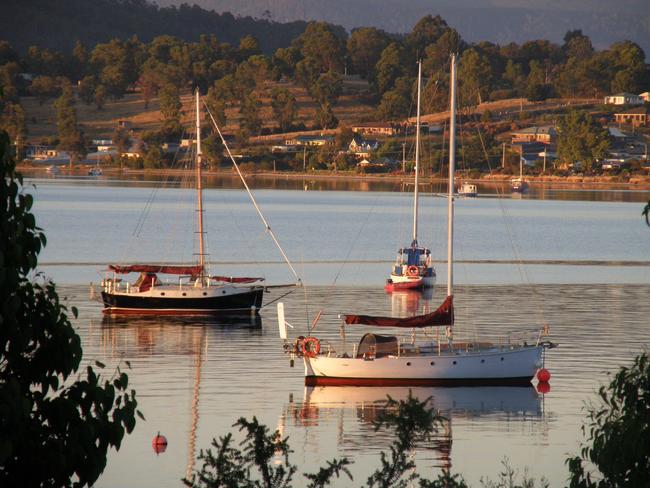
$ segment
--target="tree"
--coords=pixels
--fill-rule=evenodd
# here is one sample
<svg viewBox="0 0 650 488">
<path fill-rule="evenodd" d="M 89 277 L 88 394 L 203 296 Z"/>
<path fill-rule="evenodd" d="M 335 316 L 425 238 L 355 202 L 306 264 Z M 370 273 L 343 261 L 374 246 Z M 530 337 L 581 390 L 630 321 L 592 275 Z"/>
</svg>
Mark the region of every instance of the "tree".
<svg viewBox="0 0 650 488">
<path fill-rule="evenodd" d="M 260 44 L 258 39 L 251 35 L 246 35 L 240 39 L 239 46 L 238 50 L 240 59 L 245 60 L 252 56 L 261 54 Z"/>
<path fill-rule="evenodd" d="M 280 48 L 276 50 L 272 58 L 272 63 L 275 69 L 281 74 L 279 75 L 294 76 L 295 68 L 301 57 L 300 49 L 291 46 L 286 48 Z"/>
<path fill-rule="evenodd" d="M 610 147 L 610 137 L 608 131 L 598 124 L 587 112 L 581 111 L 572 111 L 560 120 L 558 131 L 558 155 L 560 159 L 568 163 L 582 162 L 584 170 L 589 171 L 594 160 L 604 157 L 608 148 Z"/>
<path fill-rule="evenodd" d="M 303 33 L 294 41 L 293 45 L 300 49 L 301 53 L 304 58 L 310 58 L 314 59 L 320 72 L 334 71 L 341 72 L 344 64 L 345 43 L 339 32 L 335 32 L 331 26 L 324 22 L 310 22 Z"/>
<path fill-rule="evenodd" d="M 61 96 L 55 101 L 54 106 L 56 111 L 57 125 L 57 129 L 59 140 L 59 147 L 64 150 L 70 152 L 72 156 L 82 156 L 86 153 L 83 133 L 78 127 L 76 110 L 74 107 L 74 101 L 72 93 L 72 88 L 69 82 L 63 84 Z"/>
<path fill-rule="evenodd" d="M 158 169 L 162 167 L 163 156 L 161 147 L 157 144 L 151 144 L 147 149 L 144 156 L 143 161 L 144 168 L 151 169 Z"/>
<path fill-rule="evenodd" d="M 95 92 L 97 85 L 97 81 L 94 75 L 88 75 L 81 79 L 78 86 L 78 94 L 80 98 L 86 105 L 90 105 L 94 102 L 94 98 Z"/>
<path fill-rule="evenodd" d="M 458 79 L 460 80 L 459 93 L 459 106 L 474 106 L 487 99 L 491 89 L 492 79 L 492 72 L 489 62 L 485 56 L 478 53 L 478 51 L 472 48 L 464 52 L 460 60 L 458 72 Z"/>
<path fill-rule="evenodd" d="M 22 189 L 22 177 L 15 172 L 15 164 L 8 156 L 8 135 L 0 132 L 0 254 L 4 257 L 0 276 L 0 306 L 2 321 L 0 331 L 0 486 L 41 486 L 80 487 L 93 485 L 105 468 L 108 449 L 119 448 L 125 433 L 131 433 L 136 424 L 137 404 L 134 390 L 128 391 L 128 376 L 118 368 L 112 380 L 103 380 L 90 365 L 80 372 L 82 356 L 81 341 L 70 321 L 67 308 L 61 304 L 55 285 L 37 272 L 38 253 L 46 243 L 46 239 L 30 210 L 34 199 Z M 78 311 L 73 307 L 70 312 L 76 317 Z M 95 367 L 104 368 L 97 361 Z"/>
<path fill-rule="evenodd" d="M 338 124 L 338 118 L 335 116 L 329 103 L 323 103 L 318 109 L 315 116 L 316 122 L 320 128 L 324 129 L 328 129 L 335 128 Z"/>
<path fill-rule="evenodd" d="M 215 131 L 202 141 L 202 150 L 207 159 L 209 165 L 211 169 L 217 169 L 223 157 L 224 146 L 221 138 L 217 132 Z"/>
<path fill-rule="evenodd" d="M 375 67 L 383 51 L 390 42 L 389 36 L 383 31 L 374 27 L 353 28 L 351 35 L 347 41 L 347 49 L 348 55 L 352 64 L 352 69 L 362 77 L 368 79 L 373 77 Z"/>
<path fill-rule="evenodd" d="M 15 145 L 17 158 L 22 153 L 22 149 L 26 141 L 27 131 L 24 110 L 20 104 L 8 102 L 10 103 L 5 104 L 4 108 L 0 114 L 0 130 L 6 131 Z"/>
<path fill-rule="evenodd" d="M 30 93 L 37 98 L 39 105 L 43 105 L 44 102 L 61 94 L 61 88 L 56 79 L 50 76 L 39 76 L 34 78 L 30 86 Z"/>
<path fill-rule="evenodd" d="M 297 111 L 296 104 L 296 98 L 290 91 L 285 88 L 274 88 L 271 94 L 271 105 L 274 116 L 281 132 L 288 132 L 290 129 L 296 116 Z"/>
<path fill-rule="evenodd" d="M 422 57 L 427 46 L 436 42 L 449 28 L 445 20 L 438 15 L 434 16 L 428 15 L 419 20 L 412 29 L 411 33 L 407 36 L 406 41 L 410 49 L 414 59 Z"/>
<path fill-rule="evenodd" d="M 326 103 L 331 104 L 335 102 L 342 92 L 342 77 L 340 74 L 330 71 L 320 75 L 310 88 L 310 94 L 322 105 Z"/>
<path fill-rule="evenodd" d="M 397 43 L 393 42 L 386 47 L 382 52 L 379 60 L 375 68 L 376 76 L 374 83 L 377 94 L 381 96 L 392 87 L 396 79 L 404 74 L 402 63 L 402 58 L 403 52 Z"/>
<path fill-rule="evenodd" d="M 384 120 L 389 120 L 400 119 L 408 116 L 410 107 L 411 107 L 410 100 L 397 90 L 393 90 L 385 92 L 377 109 L 378 117 Z"/>
<path fill-rule="evenodd" d="M 104 85 L 100 84 L 95 88 L 94 93 L 94 102 L 97 110 L 102 110 L 106 100 L 107 90 Z"/>
<path fill-rule="evenodd" d="M 241 109 L 242 119 L 241 124 L 241 128 L 248 137 L 257 135 L 261 132 L 262 122 L 259 113 L 261 104 L 257 98 L 249 94 L 242 103 Z"/>
<path fill-rule="evenodd" d="M 647 485 L 648 474 L 650 470 L 650 385 L 650 359 L 646 352 L 636 357 L 631 367 L 623 367 L 616 373 L 607 387 L 603 386 L 599 389 L 600 404 L 589 407 L 588 414 L 588 444 L 582 447 L 581 455 L 567 459 L 570 475 L 569 487 L 575 488 L 635 487 Z M 600 479 L 592 482 L 590 473 L 586 471 L 585 462 L 589 463 L 596 469 Z"/>
<path fill-rule="evenodd" d="M 589 37 L 583 34 L 581 30 L 573 30 L 567 32 L 564 37 L 564 42 L 562 49 L 566 58 L 572 58 L 580 60 L 585 60 L 591 57 L 594 51 L 593 46 Z"/>
<path fill-rule="evenodd" d="M 204 99 L 209 111 L 219 127 L 224 127 L 227 121 L 225 110 L 226 104 L 223 98 L 221 98 L 217 90 L 214 85 L 208 91 L 207 95 Z"/>
<path fill-rule="evenodd" d="M 423 74 L 433 76 L 440 71 L 447 72 L 451 53 L 458 53 L 462 52 L 464 45 L 459 33 L 454 29 L 448 28 L 435 43 L 429 45 L 424 49 L 423 58 Z"/>
<path fill-rule="evenodd" d="M 181 130 L 180 121 L 181 115 L 180 111 L 182 107 L 178 89 L 175 85 L 167 84 L 161 89 L 160 96 L 160 108 L 163 118 L 163 130 L 169 134 L 178 132 Z"/>
<path fill-rule="evenodd" d="M 129 130 L 123 127 L 117 127 L 113 133 L 112 140 L 120 154 L 126 152 L 131 147 L 132 141 L 130 135 Z"/>
</svg>

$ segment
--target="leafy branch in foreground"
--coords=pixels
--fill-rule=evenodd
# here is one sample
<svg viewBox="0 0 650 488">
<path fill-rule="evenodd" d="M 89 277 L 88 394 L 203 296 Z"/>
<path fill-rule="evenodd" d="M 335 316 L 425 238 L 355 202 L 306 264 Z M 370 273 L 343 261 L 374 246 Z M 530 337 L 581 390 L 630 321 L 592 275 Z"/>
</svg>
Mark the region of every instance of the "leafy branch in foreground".
<svg viewBox="0 0 650 488">
<path fill-rule="evenodd" d="M 84 375 L 79 371 L 82 358 L 81 341 L 70 322 L 67 309 L 60 301 L 54 283 L 42 277 L 36 270 L 38 254 L 47 241 L 31 212 L 33 197 L 22 190 L 22 178 L 15 170 L 15 164 L 9 157 L 9 140 L 5 131 L 0 133 L 0 486 L 37 486 L 80 487 L 93 485 L 105 468 L 108 450 L 112 447 L 119 449 L 124 436 L 134 429 L 138 413 L 135 391 L 128 389 L 128 377 L 118 369 L 114 378 L 105 381 L 88 365 Z M 73 382 L 71 376 L 79 372 L 80 378 Z M 71 313 L 76 317 L 78 312 L 72 306 Z"/>
<path fill-rule="evenodd" d="M 608 386 L 601 387 L 599 391 L 600 405 L 589 407 L 589 445 L 583 446 L 580 456 L 567 459 L 570 475 L 570 488 L 638 487 L 647 486 L 650 469 L 650 359 L 646 352 L 636 357 L 631 367 L 623 367 L 617 372 Z M 598 481 L 592 481 L 592 477 L 585 467 L 585 462 L 589 462 L 597 469 Z"/>
</svg>

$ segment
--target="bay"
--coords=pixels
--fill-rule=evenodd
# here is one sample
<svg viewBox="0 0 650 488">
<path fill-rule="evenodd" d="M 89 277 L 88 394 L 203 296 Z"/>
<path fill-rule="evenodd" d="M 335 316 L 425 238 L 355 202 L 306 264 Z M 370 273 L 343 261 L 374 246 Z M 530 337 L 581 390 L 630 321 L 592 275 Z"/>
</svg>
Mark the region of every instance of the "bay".
<svg viewBox="0 0 650 488">
<path fill-rule="evenodd" d="M 388 448 L 392 437 L 371 427 L 386 393 L 403 399 L 410 389 L 334 388 L 305 389 L 300 365 L 290 369 L 277 334 L 275 302 L 290 289 L 271 290 L 259 320 L 109 319 L 102 316 L 100 303 L 89 299 L 88 282 L 101 280 L 106 262 L 192 260 L 194 194 L 180 184 L 167 185 L 62 179 L 33 179 L 37 221 L 47 234 L 48 244 L 40 258 L 40 267 L 59 284 L 59 293 L 81 310 L 75 326 L 83 340 L 85 365 L 100 360 L 106 363 L 105 376 L 130 361 L 130 380 L 146 418 L 111 456 L 97 487 L 180 486 L 200 449 L 209 447 L 211 439 L 231 431 L 237 417 L 254 417 L 289 436 L 293 462 L 312 473 L 331 457 L 351 457 L 354 482 L 342 481 L 335 486 L 359 486 L 378 465 L 379 452 Z M 642 198 L 591 195 L 587 198 L 476 198 L 457 201 L 456 289 L 458 337 L 477 336 L 498 340 L 511 332 L 550 324 L 553 341 L 561 345 L 547 354 L 546 365 L 552 374 L 551 391 L 543 396 L 531 388 L 417 388 L 412 392 L 422 398 L 432 396 L 434 405 L 448 419 L 431 442 L 414 453 L 420 474 L 432 477 L 447 466 L 476 485 L 481 477 L 496 478 L 504 458 L 514 467 L 562 486 L 568 474 L 563 459 L 578 452 L 585 405 L 611 372 L 648 346 L 650 275 L 648 244 L 650 233 L 640 215 Z M 422 204 L 420 241 L 431 247 L 438 264 L 438 287 L 430 294 L 385 294 L 381 288 L 396 248 L 410 243 L 410 195 L 392 191 L 301 191 L 258 189 L 254 192 L 265 214 L 307 286 L 283 297 L 289 320 L 301 334 L 319 310 L 326 310 L 317 327 L 318 336 L 333 343 L 340 340 L 337 313 L 349 311 L 400 315 L 413 314 L 437 306 L 445 293 L 446 202 L 433 192 L 425 193 Z M 241 190 L 211 188 L 205 192 L 212 271 L 236 274 L 263 273 L 274 284 L 294 281 Z M 170 440 L 167 451 L 156 456 L 150 445 L 158 430 Z M 347 328 L 347 342 L 354 343 L 364 331 Z M 294 486 L 304 486 L 306 481 L 297 476 Z"/>
</svg>

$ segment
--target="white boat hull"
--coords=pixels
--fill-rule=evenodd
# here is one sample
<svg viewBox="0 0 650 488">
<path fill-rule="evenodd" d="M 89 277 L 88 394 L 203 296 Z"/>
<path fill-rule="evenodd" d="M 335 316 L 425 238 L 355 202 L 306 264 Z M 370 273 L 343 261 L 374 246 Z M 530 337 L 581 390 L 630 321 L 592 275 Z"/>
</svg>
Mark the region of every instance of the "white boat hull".
<svg viewBox="0 0 650 488">
<path fill-rule="evenodd" d="M 479 352 L 465 352 L 410 356 L 389 356 L 371 359 L 338 357 L 323 355 L 304 358 L 306 385 L 355 385 L 359 386 L 422 385 L 502 385 L 530 383 L 536 372 L 542 365 L 542 346 L 526 346 L 514 349 L 503 349 L 495 348 Z"/>
<path fill-rule="evenodd" d="M 431 276 L 417 276 L 399 275 L 391 273 L 390 278 L 392 282 L 396 284 L 403 283 L 407 283 L 413 280 L 421 280 L 422 284 L 420 285 L 424 288 L 430 288 L 435 286 L 435 281 L 436 277 L 434 272 Z"/>
</svg>

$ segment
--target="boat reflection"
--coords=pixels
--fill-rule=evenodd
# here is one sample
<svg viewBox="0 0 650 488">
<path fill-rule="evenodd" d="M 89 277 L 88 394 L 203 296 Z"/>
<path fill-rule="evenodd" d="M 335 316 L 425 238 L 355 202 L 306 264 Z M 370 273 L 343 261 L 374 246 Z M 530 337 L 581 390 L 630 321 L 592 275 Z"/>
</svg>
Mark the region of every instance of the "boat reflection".
<svg viewBox="0 0 650 488">
<path fill-rule="evenodd" d="M 404 318 L 430 313 L 430 307 L 433 295 L 433 287 L 428 288 L 408 290 L 398 290 L 394 291 L 390 294 L 392 317 Z"/>
<path fill-rule="evenodd" d="M 420 447 L 433 453 L 434 467 L 450 469 L 452 465 L 452 423 L 460 421 L 464 423 L 478 421 L 484 424 L 498 424 L 499 431 L 514 429 L 518 421 L 521 425 L 543 420 L 543 398 L 532 385 L 524 387 L 391 387 L 386 388 L 331 386 L 305 387 L 303 402 L 289 401 L 280 419 L 279 429 L 282 433 L 286 425 L 301 427 L 317 427 L 321 424 L 337 422 L 338 447 L 352 452 L 367 449 L 369 436 L 373 437 L 373 448 L 385 450 L 394 442 L 394 434 L 383 430 L 375 432 L 374 423 L 386 407 L 387 395 L 396 400 L 406 400 L 409 394 L 420 400 L 431 399 L 429 404 L 443 419 L 428 445 Z"/>
<path fill-rule="evenodd" d="M 120 357 L 124 355 L 131 357 L 141 357 L 167 355 L 194 355 L 196 351 L 196 343 L 203 341 L 217 333 L 221 335 L 233 333 L 240 334 L 245 331 L 252 333 L 259 333 L 262 328 L 262 319 L 259 315 L 255 316 L 221 317 L 144 316 L 132 317 L 126 316 L 116 317 L 105 315 L 101 321 L 100 348 L 105 357 Z"/>
</svg>

